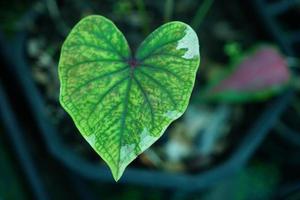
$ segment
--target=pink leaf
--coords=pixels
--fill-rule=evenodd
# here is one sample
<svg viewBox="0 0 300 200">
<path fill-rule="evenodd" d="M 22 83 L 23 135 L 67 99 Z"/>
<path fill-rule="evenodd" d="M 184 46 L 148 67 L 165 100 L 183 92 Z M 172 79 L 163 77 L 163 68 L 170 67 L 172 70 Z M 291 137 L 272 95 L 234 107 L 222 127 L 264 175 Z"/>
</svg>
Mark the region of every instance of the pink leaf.
<svg viewBox="0 0 300 200">
<path fill-rule="evenodd" d="M 279 86 L 287 83 L 290 78 L 290 74 L 288 69 L 286 60 L 284 58 L 275 48 L 269 47 L 264 46 L 255 51 L 252 55 L 250 55 L 241 61 L 241 63 L 236 67 L 235 71 L 219 83 L 213 90 L 215 92 L 220 92 L 228 90 L 233 91 L 254 92 L 260 90 L 270 89 L 275 86 Z"/>
</svg>

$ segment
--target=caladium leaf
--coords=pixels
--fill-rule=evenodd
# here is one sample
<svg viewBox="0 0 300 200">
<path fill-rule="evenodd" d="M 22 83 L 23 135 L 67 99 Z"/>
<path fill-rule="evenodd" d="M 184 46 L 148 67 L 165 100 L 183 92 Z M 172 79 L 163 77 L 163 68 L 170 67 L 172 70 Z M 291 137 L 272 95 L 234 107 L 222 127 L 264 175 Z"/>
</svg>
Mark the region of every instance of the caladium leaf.
<svg viewBox="0 0 300 200">
<path fill-rule="evenodd" d="M 198 38 L 190 26 L 181 22 L 170 22 L 160 27 L 152 33 L 142 42 L 135 55 L 131 52 L 128 44 L 124 36 L 111 21 L 101 16 L 94 15 L 82 19 L 72 30 L 63 44 L 59 64 L 59 77 L 61 82 L 60 101 L 63 107 L 70 115 L 83 136 L 93 148 L 109 166 L 115 179 L 119 180 L 127 165 L 152 144 L 161 136 L 170 123 L 181 116 L 187 107 L 194 84 L 196 72 L 200 62 Z"/>
<path fill-rule="evenodd" d="M 212 83 L 204 93 L 203 98 L 214 100 L 229 102 L 247 102 L 257 100 L 263 100 L 276 94 L 288 85 L 291 75 L 288 68 L 288 65 L 284 57 L 274 47 L 268 46 L 261 46 L 254 51 L 240 59 L 232 71 L 231 71 L 220 80 L 216 81 L 216 83 Z"/>
</svg>

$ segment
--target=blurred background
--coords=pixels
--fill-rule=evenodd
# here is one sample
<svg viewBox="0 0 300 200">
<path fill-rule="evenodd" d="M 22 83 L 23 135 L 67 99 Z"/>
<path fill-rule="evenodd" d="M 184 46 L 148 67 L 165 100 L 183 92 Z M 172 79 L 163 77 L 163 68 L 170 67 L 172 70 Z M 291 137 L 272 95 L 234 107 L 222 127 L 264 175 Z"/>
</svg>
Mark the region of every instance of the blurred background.
<svg viewBox="0 0 300 200">
<path fill-rule="evenodd" d="M 58 199 L 175 200 L 203 200 L 284 199 L 295 200 L 300 199 L 300 82 L 299 78 L 300 56 L 300 0 L 294 0 L 141 0 L 35 0 L 1 0 L 0 5 L 0 139 L 0 200 L 13 199 Z M 81 18 L 91 14 L 99 14 L 111 19 L 125 35 L 131 47 L 135 50 L 143 39 L 156 28 L 166 22 L 177 20 L 190 24 L 198 34 L 201 53 L 201 62 L 191 100 L 186 113 L 169 127 L 163 136 L 150 148 L 131 163 L 118 183 L 115 183 L 108 168 L 82 137 L 67 114 L 58 103 L 59 87 L 57 67 L 61 45 L 69 31 Z"/>
</svg>

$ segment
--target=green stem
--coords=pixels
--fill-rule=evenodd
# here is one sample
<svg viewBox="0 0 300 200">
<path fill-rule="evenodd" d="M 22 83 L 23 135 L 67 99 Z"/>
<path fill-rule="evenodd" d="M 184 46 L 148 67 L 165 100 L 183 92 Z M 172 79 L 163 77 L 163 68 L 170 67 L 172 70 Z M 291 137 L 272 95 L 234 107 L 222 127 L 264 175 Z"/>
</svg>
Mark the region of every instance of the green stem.
<svg viewBox="0 0 300 200">
<path fill-rule="evenodd" d="M 59 9 L 55 0 L 46 0 L 46 6 L 50 15 L 50 16 L 56 24 L 57 27 L 59 32 L 64 36 L 67 36 L 68 32 L 69 34 L 70 29 L 62 18 Z"/>
<path fill-rule="evenodd" d="M 200 7 L 198 8 L 194 17 L 191 23 L 191 26 L 196 30 L 198 30 L 200 27 L 203 21 L 203 20 L 207 14 L 211 7 L 214 1 L 215 0 L 204 0 Z"/>
<path fill-rule="evenodd" d="M 172 0 L 166 0 L 165 4 L 164 15 L 164 21 L 165 23 L 170 21 L 172 17 L 173 11 L 174 1 Z"/>
<path fill-rule="evenodd" d="M 145 5 L 143 0 L 136 0 L 137 9 L 138 9 L 140 17 L 141 16 L 143 23 L 142 21 L 143 25 L 143 31 L 145 35 L 149 35 L 148 34 L 150 30 L 149 23 L 150 22 L 147 12 L 145 8 Z"/>
</svg>

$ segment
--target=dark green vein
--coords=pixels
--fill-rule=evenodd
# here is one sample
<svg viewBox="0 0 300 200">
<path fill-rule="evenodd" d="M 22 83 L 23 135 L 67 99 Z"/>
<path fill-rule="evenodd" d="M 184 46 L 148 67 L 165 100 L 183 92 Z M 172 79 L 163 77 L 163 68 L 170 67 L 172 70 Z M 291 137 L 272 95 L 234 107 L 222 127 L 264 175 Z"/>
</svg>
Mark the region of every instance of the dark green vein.
<svg viewBox="0 0 300 200">
<path fill-rule="evenodd" d="M 170 90 L 167 90 L 165 85 L 163 85 L 157 80 L 151 76 L 141 69 L 136 70 L 141 73 L 141 74 L 145 76 L 157 85 L 159 86 L 159 88 L 165 92 L 171 101 L 171 104 L 172 102 L 174 108 L 176 107 L 176 103 L 172 95 L 169 91 Z"/>
<path fill-rule="evenodd" d="M 162 72 L 166 72 L 166 73 L 171 75 L 173 76 L 180 81 L 185 81 L 180 78 L 182 77 L 180 77 L 175 73 L 167 69 L 167 68 L 156 66 L 151 65 L 147 64 L 140 64 L 140 67 L 146 69 L 146 68 L 154 70 L 158 72 L 160 71 Z"/>
<path fill-rule="evenodd" d="M 129 76 L 126 76 L 126 77 L 122 79 L 116 83 L 111 87 L 104 93 L 103 93 L 99 99 L 94 105 L 91 109 L 91 111 L 88 116 L 87 119 L 88 120 L 89 120 L 91 116 L 95 111 L 97 107 L 100 103 L 106 96 L 107 95 L 111 92 L 119 85 L 129 78 Z"/>
<path fill-rule="evenodd" d="M 141 123 L 137 120 L 136 119 L 136 115 L 135 117 L 130 114 L 132 113 L 128 113 L 128 118 L 132 119 L 134 125 L 136 126 L 137 130 L 136 132 L 138 133 L 139 132 L 141 134 L 143 130 L 143 125 L 141 125 Z M 139 145 L 141 141 L 138 137 L 132 137 L 133 141 L 134 140 L 133 142 L 135 143 L 135 147 L 132 151 L 127 154 L 129 154 L 134 151 L 136 150 L 140 151 L 140 149 Z"/>
<path fill-rule="evenodd" d="M 83 44 L 79 43 L 81 44 L 71 44 L 68 46 L 64 46 L 64 51 L 74 51 L 74 49 L 76 47 L 78 48 L 80 47 L 84 47 L 93 49 L 107 52 L 117 55 L 120 59 L 123 59 L 123 56 L 121 56 L 115 51 L 109 48 L 106 48 L 99 46 L 87 43 L 81 43 Z M 81 51 L 83 50 L 77 49 L 75 49 L 75 50 L 79 50 Z"/>
<path fill-rule="evenodd" d="M 121 118 L 121 127 L 120 132 L 119 149 L 119 155 L 118 159 L 117 176 L 119 175 L 120 162 L 121 156 L 121 150 L 123 143 L 123 136 L 125 129 L 126 117 L 128 110 L 128 104 L 130 93 L 132 81 L 132 78 L 130 78 L 128 83 L 125 95 L 124 104 L 124 109 Z"/>
<path fill-rule="evenodd" d="M 159 46 L 150 52 L 155 53 L 162 48 L 163 48 L 168 45 L 172 45 L 171 44 L 176 42 L 177 43 L 183 36 L 182 37 L 170 40 L 171 41 L 167 41 L 164 43 L 160 44 L 160 46 Z"/>
<path fill-rule="evenodd" d="M 98 31 L 100 30 L 94 30 L 96 31 L 86 32 L 88 31 L 84 31 L 90 35 L 90 36 L 103 41 L 108 44 L 110 50 L 115 53 L 120 57 L 124 59 L 126 58 L 121 54 L 122 53 L 113 48 L 114 47 L 117 45 L 112 44 L 110 40 L 108 40 L 104 34 L 101 33 L 103 32 L 107 32 L 102 30 Z M 84 42 L 86 42 L 85 38 L 87 38 L 79 31 L 76 32 L 74 34 L 78 36 L 76 37 L 82 38 Z"/>
<path fill-rule="evenodd" d="M 110 76 L 115 74 L 118 73 L 122 72 L 129 69 L 127 65 L 126 67 L 122 68 L 119 69 L 112 72 L 111 72 L 97 76 L 89 80 L 88 80 L 74 89 L 70 94 L 70 96 L 72 96 L 78 92 L 84 87 L 89 85 L 90 84 L 95 81 L 97 81 Z"/>
<path fill-rule="evenodd" d="M 118 63 L 122 63 L 126 64 L 124 62 L 120 60 L 110 59 L 99 59 L 95 60 L 89 60 L 76 63 L 71 65 L 67 65 L 67 64 L 63 66 L 65 66 L 69 68 L 66 71 L 67 74 L 70 70 L 75 68 L 84 64 L 95 63 L 97 63 L 108 62 L 112 64 Z"/>
<path fill-rule="evenodd" d="M 171 54 L 163 52 L 161 53 L 157 53 L 149 55 L 148 57 L 143 60 L 144 61 L 145 61 L 151 58 L 161 57 L 165 57 L 163 59 L 167 58 L 166 57 L 171 59 L 175 59 L 179 61 L 177 61 L 178 64 L 187 65 L 187 63 L 185 62 L 190 61 L 190 59 L 186 59 L 182 57 L 184 55 L 179 55 Z"/>
<path fill-rule="evenodd" d="M 102 38 L 103 38 L 105 42 L 109 44 L 111 48 L 109 48 L 121 57 L 121 58 L 126 59 L 125 56 L 123 56 L 121 52 L 116 50 L 116 48 L 112 48 L 118 46 L 114 44 L 101 32 L 93 32 L 96 37 L 101 39 Z M 103 32 L 105 32 L 104 30 Z M 122 42 L 121 40 L 120 42 Z"/>
<path fill-rule="evenodd" d="M 100 124 L 98 124 L 101 120 L 106 118 L 112 114 L 112 111 L 116 109 L 117 107 L 118 109 L 118 106 L 122 103 L 120 100 L 120 102 L 111 107 L 103 116 L 103 117 L 97 120 L 95 124 L 96 124 L 95 131 L 97 131 L 98 127 L 99 129 Z M 91 126 L 90 123 L 89 126 Z"/>
<path fill-rule="evenodd" d="M 146 101 L 149 107 L 151 116 L 151 129 L 154 125 L 154 114 L 152 105 L 150 100 L 145 90 L 141 84 L 134 75 L 133 78 L 137 84 L 137 85 L 139 88 L 143 95 L 144 100 Z"/>
<path fill-rule="evenodd" d="M 181 38 L 177 38 L 166 42 L 161 44 L 158 45 L 160 46 L 155 46 L 155 48 L 147 51 L 151 53 L 149 53 L 143 57 L 139 59 L 143 60 L 142 61 L 146 59 L 154 53 L 155 53 L 162 48 L 166 46 L 179 41 L 182 37 Z"/>
<path fill-rule="evenodd" d="M 105 148 L 105 146 L 103 144 L 107 144 L 109 143 L 107 142 L 111 140 L 108 140 L 107 139 L 107 135 L 106 134 L 105 138 L 100 138 L 103 140 L 106 140 L 108 141 L 105 142 L 102 141 L 102 144 L 100 143 L 101 144 L 99 144 L 102 148 L 98 150 L 103 150 L 107 153 L 109 158 L 110 158 L 112 163 L 113 163 L 115 167 L 118 167 L 117 163 L 115 159 L 111 153 L 111 152 L 108 151 L 108 148 Z M 115 123 L 117 123 L 118 119 L 117 118 L 113 121 L 114 120 L 110 120 L 110 124 L 108 124 L 106 129 L 102 132 L 101 131 L 102 135 L 104 133 L 106 133 L 112 128 Z"/>
<path fill-rule="evenodd" d="M 97 125 L 101 120 L 106 118 L 110 116 L 113 112 L 112 111 L 116 109 L 122 102 L 120 100 L 120 102 L 111 107 L 104 115 L 101 119 L 97 120 L 97 122 L 95 124 Z M 104 150 L 108 155 L 110 158 L 112 162 L 115 166 L 116 167 L 118 167 L 116 162 L 109 151 L 103 146 L 101 145 Z M 99 125 L 95 127 L 95 132 L 97 132 L 97 130 L 100 125 L 99 123 Z M 108 130 L 104 131 L 102 132 L 104 133 Z"/>
</svg>

